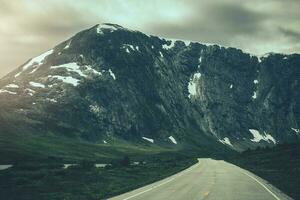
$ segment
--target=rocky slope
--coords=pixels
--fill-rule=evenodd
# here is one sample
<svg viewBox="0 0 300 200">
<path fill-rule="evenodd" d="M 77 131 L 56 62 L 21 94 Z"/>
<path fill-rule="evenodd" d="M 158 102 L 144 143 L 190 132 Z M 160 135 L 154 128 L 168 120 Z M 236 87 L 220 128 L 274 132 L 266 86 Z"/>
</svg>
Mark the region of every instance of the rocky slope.
<svg viewBox="0 0 300 200">
<path fill-rule="evenodd" d="M 30 60 L 0 80 L 0 126 L 1 134 L 23 134 L 60 135 L 95 142 L 112 143 L 116 140 L 120 140 L 157 145 L 171 146 L 202 145 L 223 145 L 237 150 L 241 150 L 259 145 L 272 145 L 300 139 L 300 55 L 269 54 L 261 59 L 234 48 L 226 48 L 215 45 L 204 45 L 199 43 L 170 40 L 148 35 L 112 24 L 102 24 L 83 31 L 39 56 Z"/>
</svg>

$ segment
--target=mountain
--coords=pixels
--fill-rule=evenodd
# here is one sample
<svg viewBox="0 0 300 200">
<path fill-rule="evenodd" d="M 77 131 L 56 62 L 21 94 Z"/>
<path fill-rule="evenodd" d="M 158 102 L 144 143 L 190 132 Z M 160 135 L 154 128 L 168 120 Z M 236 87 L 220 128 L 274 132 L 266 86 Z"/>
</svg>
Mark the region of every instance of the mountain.
<svg viewBox="0 0 300 200">
<path fill-rule="evenodd" d="M 1 134 L 14 134 L 47 136 L 55 135 L 93 143 L 113 144 L 119 141 L 125 141 L 135 144 L 155 145 L 167 147 L 206 146 L 213 146 L 217 148 L 229 148 L 239 151 L 257 146 L 274 145 L 299 140 L 300 134 L 300 54 L 287 55 L 271 53 L 259 58 L 234 48 L 227 48 L 216 45 L 206 45 L 200 43 L 166 39 L 148 35 L 113 24 L 101 24 L 80 32 L 66 41 L 27 62 L 0 80 L 0 126 Z"/>
</svg>

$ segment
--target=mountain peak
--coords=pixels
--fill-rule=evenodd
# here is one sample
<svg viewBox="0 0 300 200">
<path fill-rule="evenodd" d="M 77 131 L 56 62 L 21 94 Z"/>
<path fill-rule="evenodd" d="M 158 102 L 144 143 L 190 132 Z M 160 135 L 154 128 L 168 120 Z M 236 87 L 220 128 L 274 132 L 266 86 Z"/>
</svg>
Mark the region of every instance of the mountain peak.
<svg viewBox="0 0 300 200">
<path fill-rule="evenodd" d="M 96 29 L 97 33 L 103 33 L 102 30 L 109 30 L 111 32 L 115 31 L 119 29 L 123 29 L 125 28 L 117 24 L 107 23 L 101 23 L 103 24 L 98 24 L 94 26 Z"/>
</svg>

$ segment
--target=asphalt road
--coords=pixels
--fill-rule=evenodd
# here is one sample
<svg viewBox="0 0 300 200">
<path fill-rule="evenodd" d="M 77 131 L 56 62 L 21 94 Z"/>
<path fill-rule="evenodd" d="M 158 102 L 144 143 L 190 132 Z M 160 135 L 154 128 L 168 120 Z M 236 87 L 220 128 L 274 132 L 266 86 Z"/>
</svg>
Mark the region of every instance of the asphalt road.
<svg viewBox="0 0 300 200">
<path fill-rule="evenodd" d="M 179 173 L 165 179 L 135 190 L 109 199 L 112 200 L 202 200 L 200 199 L 207 200 L 282 200 L 291 199 L 276 188 L 257 176 L 245 170 L 224 161 L 209 159 L 199 159 L 199 163 Z"/>
</svg>

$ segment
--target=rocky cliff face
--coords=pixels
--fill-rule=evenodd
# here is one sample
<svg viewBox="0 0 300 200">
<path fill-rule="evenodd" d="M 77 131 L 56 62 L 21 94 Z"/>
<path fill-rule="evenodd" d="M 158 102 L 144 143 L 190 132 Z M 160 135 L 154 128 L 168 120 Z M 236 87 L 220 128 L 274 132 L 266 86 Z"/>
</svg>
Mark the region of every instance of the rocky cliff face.
<svg viewBox="0 0 300 200">
<path fill-rule="evenodd" d="M 215 45 L 207 46 L 199 43 L 170 40 L 148 35 L 111 24 L 102 24 L 83 31 L 66 41 L 26 63 L 0 80 L 0 126 L 2 134 L 11 133 L 34 134 L 53 134 L 79 138 L 94 142 L 110 143 L 117 139 L 128 140 L 134 142 L 142 141 L 159 145 L 200 145 L 204 143 L 224 145 L 237 150 L 268 144 L 273 145 L 279 143 L 292 141 L 300 138 L 300 55 L 296 54 L 291 55 L 271 54 L 261 58 L 257 58 L 234 48 L 226 48 Z"/>
</svg>

